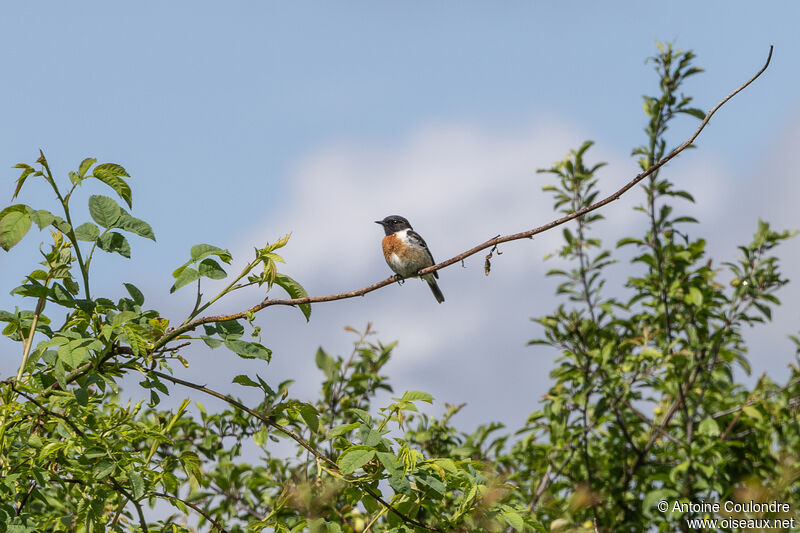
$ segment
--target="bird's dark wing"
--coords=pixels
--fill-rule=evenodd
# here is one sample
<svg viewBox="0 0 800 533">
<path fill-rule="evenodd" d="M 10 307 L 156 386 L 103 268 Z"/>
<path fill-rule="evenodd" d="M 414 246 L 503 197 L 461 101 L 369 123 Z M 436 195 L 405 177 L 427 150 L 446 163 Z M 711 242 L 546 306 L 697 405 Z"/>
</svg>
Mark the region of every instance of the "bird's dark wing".
<svg viewBox="0 0 800 533">
<path fill-rule="evenodd" d="M 429 258 L 431 262 L 431 265 L 435 265 L 436 263 L 427 245 L 422 237 L 418 233 L 413 230 L 407 230 L 407 236 L 411 243 L 415 244 L 425 249 Z M 438 278 L 438 272 L 434 271 L 433 274 L 435 278 Z"/>
</svg>

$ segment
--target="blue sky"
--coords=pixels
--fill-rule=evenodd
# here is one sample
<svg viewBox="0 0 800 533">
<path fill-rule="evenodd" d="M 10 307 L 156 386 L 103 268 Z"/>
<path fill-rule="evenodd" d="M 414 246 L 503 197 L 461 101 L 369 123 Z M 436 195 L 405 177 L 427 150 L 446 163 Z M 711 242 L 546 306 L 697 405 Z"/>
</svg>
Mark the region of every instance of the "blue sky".
<svg viewBox="0 0 800 533">
<path fill-rule="evenodd" d="M 120 277 L 145 289 L 149 304 L 177 321 L 189 305 L 188 294 L 168 295 L 172 270 L 183 262 L 192 243 L 207 242 L 231 249 L 241 265 L 255 246 L 292 230 L 285 269 L 316 295 L 364 286 L 389 274 L 378 250 L 380 229 L 371 222 L 393 212 L 407 215 L 441 260 L 499 233 L 522 231 L 554 218 L 535 172 L 590 138 L 598 142 L 591 155 L 612 163 L 603 173 L 602 189 L 609 193 L 636 172 L 629 150 L 643 141 L 641 95 L 655 89 L 655 78 L 645 61 L 658 39 L 693 49 L 706 72 L 685 87 L 705 110 L 761 67 L 771 43 L 775 45 L 773 64 L 763 78 L 720 111 L 692 151 L 670 166 L 671 178 L 698 198 L 695 215 L 716 259 L 732 259 L 737 244 L 749 238 L 759 216 L 787 228 L 799 228 L 796 137 L 800 132 L 800 36 L 796 30 L 800 7 L 797 3 L 691 2 L 654 3 L 634 2 L 173 2 L 16 2 L 0 6 L 0 67 L 5 75 L 0 91 L 0 163 L 10 198 L 17 161 L 34 161 L 41 147 L 61 177 L 87 156 L 123 164 L 132 176 L 133 214 L 151 223 L 159 242 L 133 240 L 133 259 L 104 258 L 95 266 L 112 274 L 95 280 L 95 291 L 121 296 Z M 433 393 L 439 404 L 469 402 L 462 419 L 470 425 L 496 417 L 519 424 L 544 392 L 554 353 L 523 346 L 537 331 L 528 319 L 554 308 L 553 287 L 541 258 L 557 244 L 556 235 L 507 246 L 490 279 L 483 276 L 480 258 L 440 273 L 447 303 L 436 307 L 425 286 L 412 281 L 354 301 L 317 306 L 308 326 L 295 310 L 272 310 L 258 318 L 276 358 L 269 369 L 255 368 L 229 354 L 192 349 L 190 375 L 226 390 L 233 375 L 246 371 L 298 379 L 297 393 L 310 397 L 319 386 L 312 358 L 318 345 L 344 353 L 350 340 L 341 328 L 374 322 L 384 341 L 401 341 L 390 370 L 397 390 L 420 389 Z M 780 378 L 791 353 L 786 337 L 800 322 L 799 292 L 790 286 L 783 294 L 786 305 L 771 326 L 753 334 L 754 368 Z M 6 294 L 25 273 L 43 236 L 31 233 L 13 254 L 0 253 L 0 309 L 20 303 Z M 642 225 L 630 210 L 634 197 L 607 208 L 607 241 Z M 51 205 L 44 188 L 31 183 L 21 200 L 38 208 Z M 782 251 L 788 276 L 800 270 L 797 240 Z M 242 309 L 263 295 L 251 294 L 220 305 L 217 311 Z M 670 131 L 677 144 L 696 126 L 688 119 Z M 0 374 L 16 369 L 16 358 L 5 343 Z M 98 183 L 83 192 L 107 194 Z"/>
</svg>

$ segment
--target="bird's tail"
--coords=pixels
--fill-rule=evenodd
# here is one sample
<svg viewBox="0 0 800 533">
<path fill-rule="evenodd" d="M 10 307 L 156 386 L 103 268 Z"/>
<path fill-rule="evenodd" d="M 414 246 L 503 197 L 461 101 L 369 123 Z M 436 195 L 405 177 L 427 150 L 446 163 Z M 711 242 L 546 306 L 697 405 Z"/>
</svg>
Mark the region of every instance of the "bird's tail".
<svg viewBox="0 0 800 533">
<path fill-rule="evenodd" d="M 440 289 L 439 288 L 437 283 L 433 276 L 429 274 L 430 275 L 424 276 L 425 281 L 427 282 L 430 288 L 438 303 L 444 303 L 445 299 Z"/>
</svg>

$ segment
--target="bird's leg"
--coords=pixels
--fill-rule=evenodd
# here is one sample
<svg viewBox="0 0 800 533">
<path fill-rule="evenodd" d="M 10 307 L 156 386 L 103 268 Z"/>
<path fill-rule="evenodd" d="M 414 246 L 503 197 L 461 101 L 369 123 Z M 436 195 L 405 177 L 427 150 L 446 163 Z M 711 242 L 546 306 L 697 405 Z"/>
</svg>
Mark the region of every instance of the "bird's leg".
<svg viewBox="0 0 800 533">
<path fill-rule="evenodd" d="M 404 283 L 405 279 L 404 277 L 398 274 L 395 274 L 394 277 L 395 281 L 400 285 L 401 285 Z"/>
</svg>

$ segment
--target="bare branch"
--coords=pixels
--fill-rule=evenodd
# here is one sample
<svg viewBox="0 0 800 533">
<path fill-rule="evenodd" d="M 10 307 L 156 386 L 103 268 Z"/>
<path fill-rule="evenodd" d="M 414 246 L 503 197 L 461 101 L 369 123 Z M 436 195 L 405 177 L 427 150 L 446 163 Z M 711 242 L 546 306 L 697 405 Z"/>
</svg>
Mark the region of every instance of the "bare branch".
<svg viewBox="0 0 800 533">
<path fill-rule="evenodd" d="M 497 236 L 447 260 L 421 270 L 420 275 L 431 273 L 461 261 L 481 251 L 502 243 L 529 238 L 563 224 L 604 206 L 616 200 L 646 177 L 651 175 L 690 146 L 708 124 L 714 114 L 727 102 L 757 79 L 769 66 L 774 48 L 771 44 L 766 62 L 756 74 L 725 97 L 709 111 L 693 134 L 684 142 L 646 170 L 638 174 L 626 184 L 615 192 L 602 200 L 539 227 L 522 232 L 503 236 Z M 184 324 L 166 334 L 155 343 L 154 349 L 158 349 L 171 340 L 203 324 L 239 319 L 270 306 L 312 304 L 352 298 L 362 296 L 393 283 L 397 279 L 393 276 L 362 288 L 330 295 L 285 299 L 272 299 L 266 298 L 258 304 L 244 311 L 232 314 L 201 317 Z"/>
</svg>

